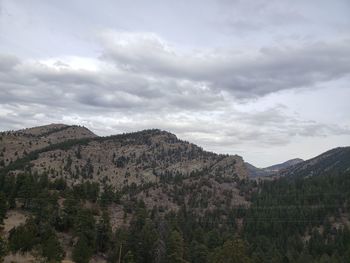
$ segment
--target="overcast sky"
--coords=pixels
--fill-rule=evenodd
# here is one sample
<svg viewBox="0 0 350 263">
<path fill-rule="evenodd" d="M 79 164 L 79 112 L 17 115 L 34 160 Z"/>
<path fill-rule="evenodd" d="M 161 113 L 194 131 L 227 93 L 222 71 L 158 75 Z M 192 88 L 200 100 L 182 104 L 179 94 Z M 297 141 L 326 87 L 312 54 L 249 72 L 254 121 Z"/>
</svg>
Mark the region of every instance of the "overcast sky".
<svg viewBox="0 0 350 263">
<path fill-rule="evenodd" d="M 100 136 L 151 128 L 159 128 L 175 133 L 178 137 L 195 143 L 210 151 L 240 155 L 259 168 L 297 157 L 307 159 L 333 147 L 350 145 L 350 0 L 194 0 L 160 1 L 102 0 L 97 1 L 77 0 L 48 1 L 44 0 L 0 0 L 0 131 L 54 123 L 78 124 L 86 126 Z"/>
</svg>

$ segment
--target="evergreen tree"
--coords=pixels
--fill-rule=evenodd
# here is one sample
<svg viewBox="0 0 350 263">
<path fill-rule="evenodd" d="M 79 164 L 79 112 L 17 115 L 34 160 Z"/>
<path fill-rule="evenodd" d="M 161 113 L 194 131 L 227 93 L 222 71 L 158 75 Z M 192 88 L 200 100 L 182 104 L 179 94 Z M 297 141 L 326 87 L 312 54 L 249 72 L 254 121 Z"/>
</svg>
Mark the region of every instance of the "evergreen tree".
<svg viewBox="0 0 350 263">
<path fill-rule="evenodd" d="M 32 249 L 35 245 L 39 243 L 39 231 L 36 225 L 35 224 L 33 219 L 29 219 L 26 223 L 25 225 L 21 225 L 10 230 L 9 237 L 9 247 L 11 251 L 15 253 L 19 251 L 22 252 L 26 252 L 32 250 Z"/>
<path fill-rule="evenodd" d="M 4 239 L 3 241 L 3 239 L 0 235 L 0 262 L 2 262 L 3 258 L 6 254 L 7 250 L 6 249 L 6 243 Z"/>
<path fill-rule="evenodd" d="M 250 263 L 251 261 L 247 254 L 245 246 L 244 241 L 243 241 L 239 239 L 233 239 L 235 240 L 230 240 L 226 241 L 222 247 L 222 248 L 218 249 L 214 255 L 212 262 L 215 263 Z"/>
<path fill-rule="evenodd" d="M 73 260 L 77 263 L 88 263 L 90 259 L 93 254 L 93 251 L 89 244 L 89 243 L 86 237 L 84 236 L 80 236 L 73 250 L 72 255 Z"/>
<path fill-rule="evenodd" d="M 6 195 L 2 192 L 0 190 L 0 225 L 2 224 L 4 219 L 6 215 L 7 209 L 8 205 L 7 207 L 7 202 Z"/>
<path fill-rule="evenodd" d="M 202 244 L 195 241 L 191 243 L 191 255 L 192 261 L 190 262 L 197 263 L 204 263 L 208 262 L 208 251 L 207 247 L 203 244 Z"/>
<path fill-rule="evenodd" d="M 181 263 L 186 262 L 184 259 L 184 243 L 182 235 L 177 231 L 173 230 L 170 235 L 169 238 L 167 246 L 167 254 L 168 262 L 171 263 Z"/>
<path fill-rule="evenodd" d="M 128 251 L 126 255 L 125 255 L 123 259 L 123 263 L 135 263 L 134 256 L 132 252 L 130 251 Z"/>
<path fill-rule="evenodd" d="M 63 249 L 60 244 L 59 240 L 57 238 L 56 234 L 52 233 L 47 239 L 42 242 L 42 255 L 50 262 L 59 262 L 63 259 L 64 255 L 64 253 Z"/>
<path fill-rule="evenodd" d="M 99 252 L 106 252 L 111 241 L 112 230 L 110 225 L 110 221 L 108 213 L 106 210 L 104 210 L 101 218 L 96 228 L 96 250 Z"/>
</svg>

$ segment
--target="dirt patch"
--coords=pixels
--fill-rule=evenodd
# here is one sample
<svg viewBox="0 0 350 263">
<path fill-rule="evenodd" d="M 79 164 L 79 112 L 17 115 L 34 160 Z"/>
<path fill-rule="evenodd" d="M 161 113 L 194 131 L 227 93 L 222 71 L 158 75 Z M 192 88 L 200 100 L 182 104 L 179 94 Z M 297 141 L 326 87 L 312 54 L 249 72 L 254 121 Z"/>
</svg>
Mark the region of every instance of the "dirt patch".
<svg viewBox="0 0 350 263">
<path fill-rule="evenodd" d="M 4 259 L 4 263 L 14 263 L 12 262 L 21 263 L 29 263 L 33 262 L 34 263 L 38 262 L 38 259 L 37 259 L 32 255 L 28 253 L 23 254 L 17 253 L 18 254 L 13 254 L 7 255 Z"/>
<path fill-rule="evenodd" d="M 28 214 L 25 212 L 24 211 L 15 209 L 16 210 L 9 210 L 6 215 L 6 217 L 4 221 L 4 225 L 3 232 L 5 236 L 9 236 L 8 235 L 11 229 L 25 223 L 28 217 Z"/>
</svg>

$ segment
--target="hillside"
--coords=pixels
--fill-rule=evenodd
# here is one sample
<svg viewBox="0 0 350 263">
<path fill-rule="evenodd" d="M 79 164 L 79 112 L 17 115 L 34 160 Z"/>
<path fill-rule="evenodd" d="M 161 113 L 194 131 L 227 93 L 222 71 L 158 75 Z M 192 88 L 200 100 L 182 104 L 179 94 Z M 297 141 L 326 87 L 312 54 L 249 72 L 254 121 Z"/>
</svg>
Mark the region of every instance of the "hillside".
<svg viewBox="0 0 350 263">
<path fill-rule="evenodd" d="M 264 171 L 274 173 L 280 171 L 284 169 L 286 169 L 292 166 L 300 163 L 305 161 L 299 158 L 295 158 L 282 163 L 278 164 L 263 168 Z"/>
<path fill-rule="evenodd" d="M 350 147 L 337 147 L 339 148 L 332 149 L 315 157 L 305 161 L 298 158 L 290 160 L 280 164 L 278 164 L 263 168 L 258 168 L 246 162 L 245 163 L 249 176 L 250 177 L 261 177 L 274 175 L 279 176 L 308 176 L 319 175 L 330 172 L 335 173 L 342 173 L 350 170 Z"/>
<path fill-rule="evenodd" d="M 299 163 L 281 171 L 280 174 L 284 176 L 311 176 L 320 175 L 326 173 L 332 173 L 337 174 L 346 172 L 350 172 L 350 147 L 340 147 L 328 151 L 306 161 Z"/>
<path fill-rule="evenodd" d="M 163 186 L 150 188 L 150 186 L 178 180 L 183 182 L 183 187 L 195 187 L 199 190 L 194 193 L 197 197 L 184 196 L 187 203 L 193 202 L 203 194 L 202 190 L 211 197 L 207 206 L 211 206 L 215 203 L 224 202 L 226 191 L 237 197 L 232 200 L 233 204 L 246 203 L 247 201 L 239 195 L 240 191 L 237 186 L 237 182 L 247 178 L 247 172 L 240 156 L 219 155 L 214 153 L 205 151 L 196 145 L 180 140 L 174 134 L 156 129 L 105 137 L 98 137 L 84 127 L 61 125 L 50 125 L 19 131 L 5 133 L 2 137 L 0 148 L 5 148 L 2 158 L 5 162 L 5 166 L 2 170 L 3 173 L 17 174 L 28 170 L 32 173 L 47 175 L 50 180 L 64 179 L 68 185 L 72 186 L 86 182 L 97 183 L 102 189 L 108 186 L 118 190 L 141 187 L 147 187 L 147 197 L 143 191 L 138 192 L 139 198 L 143 199 L 150 209 L 157 203 L 176 210 L 180 207 L 173 197 L 175 189 L 166 185 L 166 190 L 159 191 Z M 204 180 L 212 187 L 206 190 Z M 18 143 L 12 142 L 14 137 Z"/>
<path fill-rule="evenodd" d="M 169 173 L 180 174 L 185 176 L 195 172 L 207 171 L 211 175 L 219 174 L 225 177 L 233 177 L 246 178 L 247 174 L 241 157 L 237 156 L 219 155 L 205 151 L 196 145 L 180 140 L 174 135 L 164 131 L 156 130 L 150 130 L 106 137 L 98 137 L 84 127 L 62 125 L 57 124 L 10 132 L 2 133 L 0 139 L 1 159 L 3 166 L 22 161 L 23 157 L 30 157 L 30 165 L 33 171 L 40 173 L 49 171 L 49 176 L 53 177 L 62 176 L 74 183 L 75 179 L 88 179 L 95 181 L 109 180 L 111 184 L 120 186 L 134 182 L 138 184 L 146 182 L 154 182 L 159 174 Z M 34 157 L 29 154 L 35 151 L 38 155 Z"/>
<path fill-rule="evenodd" d="M 229 259 L 239 263 L 284 262 L 346 262 L 350 255 L 350 169 L 350 147 L 333 149 L 317 157 L 288 167 L 281 172 L 284 176 L 272 177 L 268 180 L 248 179 L 249 168 L 240 156 L 214 154 L 188 142 L 178 139 L 174 134 L 155 129 L 103 137 L 96 136 L 84 127 L 55 124 L 18 131 L 1 133 L 2 165 L 0 172 L 0 258 L 6 262 L 59 262 L 64 261 L 81 263 L 94 262 L 157 263 L 167 262 L 224 263 Z M 288 162 L 268 169 L 277 170 L 294 162 Z"/>
<path fill-rule="evenodd" d="M 52 124 L 15 131 L 0 132 L 0 168 L 3 167 L 33 151 L 42 149 L 51 145 L 73 139 L 92 138 L 97 136 L 86 128 L 78 126 L 72 126 L 61 124 Z"/>
<path fill-rule="evenodd" d="M 162 218 L 168 213 L 180 211 L 185 206 L 195 215 L 201 217 L 208 213 L 213 213 L 218 210 L 224 211 L 240 205 L 249 206 L 249 193 L 244 194 L 241 189 L 246 186 L 247 172 L 240 156 L 220 155 L 205 151 L 196 145 L 180 140 L 174 134 L 156 129 L 104 137 L 99 137 L 83 127 L 56 124 L 17 131 L 1 133 L 0 148 L 4 149 L 1 156 L 3 166 L 0 172 L 1 189 L 10 197 L 6 204 L 11 208 L 6 216 L 3 234 L 11 239 L 11 229 L 27 223 L 31 215 L 38 217 L 36 208 L 43 195 L 48 200 L 53 198 L 60 204 L 56 209 L 62 212 L 73 197 L 79 203 L 82 209 L 95 209 L 98 213 L 96 220 L 101 217 L 102 210 L 108 211 L 108 219 L 112 231 L 129 226 L 136 213 L 135 208 L 141 201 L 145 208 L 157 212 Z M 75 243 L 75 233 L 70 231 L 75 224 L 64 227 L 65 231 L 59 230 L 55 235 L 64 249 L 64 258 L 71 260 L 73 251 L 69 243 Z M 5 260 L 33 258 L 31 254 L 23 256 L 11 253 Z M 96 261 L 105 262 L 99 255 Z M 63 227 L 55 225 L 55 229 Z M 66 220 L 62 218 L 52 220 Z"/>
<path fill-rule="evenodd" d="M 295 158 L 282 163 L 263 168 L 258 168 L 253 165 L 249 163 L 245 162 L 245 165 L 248 171 L 250 177 L 262 177 L 266 176 L 277 175 L 279 172 L 304 161 L 305 160 L 303 160 L 299 158 Z"/>
</svg>

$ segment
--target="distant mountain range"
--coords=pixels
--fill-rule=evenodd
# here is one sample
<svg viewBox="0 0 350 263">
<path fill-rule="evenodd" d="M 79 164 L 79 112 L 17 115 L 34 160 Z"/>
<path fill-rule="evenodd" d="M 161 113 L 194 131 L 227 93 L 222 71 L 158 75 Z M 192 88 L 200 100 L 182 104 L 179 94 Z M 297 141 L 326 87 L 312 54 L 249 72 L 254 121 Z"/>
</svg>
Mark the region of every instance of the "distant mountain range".
<svg viewBox="0 0 350 263">
<path fill-rule="evenodd" d="M 320 155 L 313 158 L 289 167 L 289 168 L 280 171 L 280 175 L 285 176 L 314 176 L 321 175 L 325 173 L 338 174 L 346 172 L 350 172 L 350 147 L 339 147 L 328 151 Z"/>
<path fill-rule="evenodd" d="M 86 165 L 91 166 L 90 179 L 94 181 L 101 181 L 103 177 L 120 186 L 126 185 L 133 182 L 137 184 L 155 181 L 157 173 L 171 172 L 186 175 L 195 172 L 207 171 L 212 174 L 218 174 L 228 176 L 237 176 L 238 178 L 261 177 L 276 175 L 288 175 L 303 172 L 316 175 L 320 171 L 330 169 L 334 166 L 340 166 L 339 162 L 348 157 L 348 147 L 333 149 L 307 161 L 297 158 L 278 164 L 263 168 L 259 168 L 243 160 L 239 155 L 220 155 L 206 151 L 195 145 L 178 139 L 174 134 L 156 129 L 105 137 L 99 137 L 85 127 L 73 125 L 57 124 L 52 124 L 15 131 L 0 132 L 0 167 L 10 170 L 23 159 L 30 157 L 29 163 L 33 170 L 40 172 L 51 170 L 52 174 L 59 174 L 64 176 L 73 183 L 76 179 L 76 174 L 86 170 Z M 68 148 L 62 151 L 62 147 Z M 35 153 L 35 157 L 29 153 Z"/>
<path fill-rule="evenodd" d="M 321 154 L 311 159 L 305 161 L 299 158 L 289 160 L 280 164 L 273 165 L 265 168 L 258 168 L 249 163 L 245 162 L 245 165 L 248 171 L 250 177 L 255 178 L 255 177 L 278 176 L 293 176 L 291 175 L 300 176 L 309 176 L 322 174 L 326 172 L 332 172 L 336 173 L 350 171 L 350 147 L 338 147 Z"/>
<path fill-rule="evenodd" d="M 304 160 L 299 158 L 295 158 L 279 164 L 274 165 L 264 168 L 258 168 L 253 165 L 249 163 L 245 162 L 245 165 L 249 173 L 250 178 L 251 177 L 255 177 L 268 176 L 277 174 L 282 170 L 286 169 L 290 167 L 300 163 L 304 161 Z"/>
</svg>

